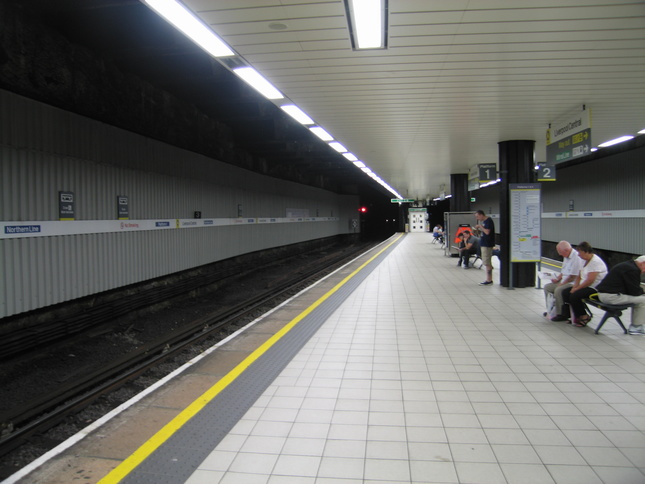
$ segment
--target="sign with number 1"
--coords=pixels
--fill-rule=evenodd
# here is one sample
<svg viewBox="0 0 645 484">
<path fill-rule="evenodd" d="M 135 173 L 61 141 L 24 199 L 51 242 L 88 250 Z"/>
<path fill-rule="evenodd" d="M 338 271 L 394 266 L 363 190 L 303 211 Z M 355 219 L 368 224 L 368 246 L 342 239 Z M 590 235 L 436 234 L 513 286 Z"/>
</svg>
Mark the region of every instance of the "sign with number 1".
<svg viewBox="0 0 645 484">
<path fill-rule="evenodd" d="M 482 164 L 478 164 L 479 172 L 479 182 L 482 183 L 493 181 L 497 179 L 497 167 L 496 163 L 484 163 Z"/>
</svg>

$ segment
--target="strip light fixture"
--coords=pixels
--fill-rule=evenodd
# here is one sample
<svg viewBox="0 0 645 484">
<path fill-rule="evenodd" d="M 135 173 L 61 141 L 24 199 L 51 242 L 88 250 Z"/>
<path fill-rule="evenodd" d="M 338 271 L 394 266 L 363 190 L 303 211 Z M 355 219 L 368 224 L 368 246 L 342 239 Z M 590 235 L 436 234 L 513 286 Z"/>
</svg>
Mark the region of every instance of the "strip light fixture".
<svg viewBox="0 0 645 484">
<path fill-rule="evenodd" d="M 623 136 L 612 140 L 607 141 L 598 145 L 599 148 L 602 148 L 610 146 L 627 141 L 634 138 L 634 136 L 628 135 L 627 136 Z"/>
<path fill-rule="evenodd" d="M 284 97 L 282 93 L 252 67 L 240 67 L 232 70 L 236 74 L 268 99 L 272 100 L 279 99 L 283 99 Z"/>
<path fill-rule="evenodd" d="M 331 147 L 335 150 L 340 153 L 345 153 L 348 151 L 341 143 L 334 141 L 335 142 L 330 142 L 329 145 Z"/>
<path fill-rule="evenodd" d="M 349 23 L 352 46 L 355 50 L 370 49 L 382 49 L 387 47 L 387 0 L 345 0 L 345 5 Z"/>
<path fill-rule="evenodd" d="M 235 56 L 235 52 L 210 29 L 194 16 L 192 12 L 179 2 L 175 0 L 143 0 L 146 4 L 211 55 L 215 57 Z"/>
<path fill-rule="evenodd" d="M 309 128 L 312 132 L 322 140 L 325 141 L 333 141 L 334 138 L 325 130 L 321 127 L 319 126 L 315 126 L 317 127 L 313 127 Z"/>
<path fill-rule="evenodd" d="M 353 162 L 358 160 L 358 158 L 352 153 L 344 153 L 343 156 L 350 161 L 352 161 Z"/>
<path fill-rule="evenodd" d="M 307 114 L 294 104 L 287 105 L 283 105 L 279 107 L 297 121 L 304 125 L 310 125 L 315 123 Z"/>
<path fill-rule="evenodd" d="M 213 57 L 240 57 L 233 50 L 189 9 L 178 0 L 141 0 L 148 6 Z M 344 0 L 350 26 L 353 49 L 368 49 L 385 48 L 387 44 L 387 0 Z M 334 140 L 333 136 L 320 126 L 308 127 L 313 133 L 332 147 L 387 190 L 399 198 L 403 198 L 399 194 L 353 154 L 348 152 L 342 144 Z M 231 69 L 237 75 L 269 100 L 285 99 L 284 95 L 255 69 L 248 65 Z M 281 109 L 303 125 L 314 125 L 315 121 L 294 104 L 280 105 Z M 230 69 L 230 63 L 224 63 Z"/>
</svg>

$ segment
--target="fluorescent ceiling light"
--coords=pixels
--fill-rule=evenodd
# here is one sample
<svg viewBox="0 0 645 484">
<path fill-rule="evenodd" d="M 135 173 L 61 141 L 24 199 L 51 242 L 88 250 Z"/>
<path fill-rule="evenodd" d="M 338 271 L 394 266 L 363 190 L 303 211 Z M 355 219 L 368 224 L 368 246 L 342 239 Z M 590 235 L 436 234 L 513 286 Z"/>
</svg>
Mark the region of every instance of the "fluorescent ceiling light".
<svg viewBox="0 0 645 484">
<path fill-rule="evenodd" d="M 241 67 L 233 70 L 235 73 L 268 99 L 281 99 L 285 97 L 268 81 L 252 67 Z"/>
<path fill-rule="evenodd" d="M 366 166 L 366 167 L 361 168 L 362 171 L 368 174 L 372 173 L 372 170 Z"/>
<path fill-rule="evenodd" d="M 297 121 L 304 125 L 314 124 L 314 121 L 305 113 L 299 108 L 295 105 L 284 105 L 280 108 L 292 117 Z"/>
<path fill-rule="evenodd" d="M 358 159 L 354 154 L 350 153 L 344 153 L 343 156 L 350 161 L 357 161 Z"/>
<path fill-rule="evenodd" d="M 637 132 L 639 133 L 636 134 L 645 134 L 645 129 L 643 129 Z"/>
<path fill-rule="evenodd" d="M 385 42 L 386 0 L 346 0 L 348 3 L 347 11 L 350 18 L 350 25 L 355 49 L 376 49 L 385 47 Z"/>
<path fill-rule="evenodd" d="M 359 160 L 353 162 L 353 164 L 359 168 L 362 168 L 366 166 L 362 161 L 357 161 Z"/>
<path fill-rule="evenodd" d="M 334 138 L 326 131 L 321 127 L 311 127 L 310 130 L 311 131 L 317 136 L 324 141 L 332 141 Z"/>
<path fill-rule="evenodd" d="M 598 145 L 598 147 L 602 148 L 614 145 L 634 138 L 634 136 L 624 136 L 608 141 L 607 141 Z"/>
<path fill-rule="evenodd" d="M 144 0 L 151 8 L 191 39 L 202 48 L 215 57 L 232 56 L 236 54 L 216 35 L 190 12 L 184 5 L 175 0 Z"/>
<path fill-rule="evenodd" d="M 340 153 L 344 153 L 348 151 L 341 143 L 337 142 L 332 142 L 328 144 L 335 150 Z"/>
</svg>

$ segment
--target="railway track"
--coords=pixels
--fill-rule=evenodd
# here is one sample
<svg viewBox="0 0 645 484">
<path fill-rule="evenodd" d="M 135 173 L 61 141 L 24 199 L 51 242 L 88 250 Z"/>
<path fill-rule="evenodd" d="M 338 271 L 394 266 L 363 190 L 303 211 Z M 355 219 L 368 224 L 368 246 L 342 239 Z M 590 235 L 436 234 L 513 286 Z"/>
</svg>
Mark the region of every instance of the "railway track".
<svg viewBox="0 0 645 484">
<path fill-rule="evenodd" d="M 351 250 L 319 257 L 314 261 L 299 267 L 296 274 L 276 278 L 267 289 L 240 303 L 197 318 L 173 332 L 172 336 L 165 335 L 110 363 L 99 370 L 77 377 L 74 381 L 61 386 L 54 392 L 35 400 L 25 407 L 17 409 L 1 417 L 4 433 L 0 438 L 0 456 L 4 456 L 25 443 L 33 436 L 41 434 L 83 409 L 101 397 L 121 387 L 162 362 L 174 357 L 189 347 L 218 333 L 255 313 L 265 312 L 282 300 L 373 247 L 375 243 L 355 246 Z"/>
</svg>

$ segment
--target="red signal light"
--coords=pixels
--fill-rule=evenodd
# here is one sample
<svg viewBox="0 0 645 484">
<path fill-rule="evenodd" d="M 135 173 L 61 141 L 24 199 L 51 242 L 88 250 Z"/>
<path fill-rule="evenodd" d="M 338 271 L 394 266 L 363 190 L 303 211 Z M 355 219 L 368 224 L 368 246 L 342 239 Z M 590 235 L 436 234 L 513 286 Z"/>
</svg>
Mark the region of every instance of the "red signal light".
<svg viewBox="0 0 645 484">
<path fill-rule="evenodd" d="M 361 213 L 366 213 L 367 211 L 367 207 L 363 206 L 358 209 L 358 211 Z"/>
</svg>

